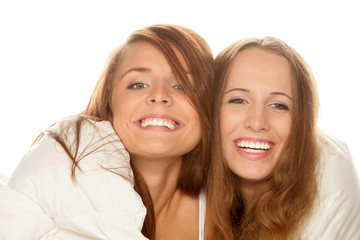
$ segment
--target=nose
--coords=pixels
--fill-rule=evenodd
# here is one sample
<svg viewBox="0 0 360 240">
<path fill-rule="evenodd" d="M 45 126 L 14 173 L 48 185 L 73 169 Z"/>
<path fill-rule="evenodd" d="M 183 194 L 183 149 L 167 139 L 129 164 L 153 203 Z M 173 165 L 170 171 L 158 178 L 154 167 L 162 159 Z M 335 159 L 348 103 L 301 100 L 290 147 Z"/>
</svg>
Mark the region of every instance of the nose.
<svg viewBox="0 0 360 240">
<path fill-rule="evenodd" d="M 247 115 L 245 123 L 246 124 L 246 128 L 250 129 L 256 132 L 264 131 L 268 130 L 269 126 L 268 119 L 266 112 L 266 110 L 262 107 L 255 107 L 256 106 L 253 107 L 247 111 Z"/>
<path fill-rule="evenodd" d="M 171 95 L 169 91 L 171 90 L 167 89 L 167 86 L 155 86 L 151 91 L 148 97 L 147 98 L 147 103 L 150 104 L 158 104 L 171 105 L 173 100 Z"/>
</svg>

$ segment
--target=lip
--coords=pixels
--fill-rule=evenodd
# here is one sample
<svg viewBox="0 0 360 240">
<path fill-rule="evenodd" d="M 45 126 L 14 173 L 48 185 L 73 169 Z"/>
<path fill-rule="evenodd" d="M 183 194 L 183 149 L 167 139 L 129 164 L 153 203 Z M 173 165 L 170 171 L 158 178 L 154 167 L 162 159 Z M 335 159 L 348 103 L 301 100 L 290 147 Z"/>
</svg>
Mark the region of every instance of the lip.
<svg viewBox="0 0 360 240">
<path fill-rule="evenodd" d="M 178 130 L 185 126 L 184 125 L 182 122 L 175 118 L 169 115 L 165 114 L 148 114 L 143 116 L 137 120 L 133 122 L 136 126 L 142 130 L 155 131 L 169 132 L 173 132 Z M 174 129 L 170 129 L 166 127 L 162 126 L 152 126 L 142 127 L 141 124 L 144 119 L 166 119 L 176 124 Z"/>
<path fill-rule="evenodd" d="M 270 155 L 276 145 L 275 143 L 267 139 L 250 137 L 240 137 L 242 138 L 235 139 L 233 142 L 234 147 L 237 153 L 241 156 L 247 159 L 252 160 L 261 160 L 265 158 L 269 155 Z M 248 142 L 261 143 L 265 144 L 269 146 L 270 145 L 269 149 L 265 151 L 261 151 L 257 150 L 254 152 L 249 152 L 237 146 L 239 145 L 236 144 L 243 141 Z M 254 148 L 250 147 L 246 149 L 256 149 L 258 148 Z"/>
</svg>

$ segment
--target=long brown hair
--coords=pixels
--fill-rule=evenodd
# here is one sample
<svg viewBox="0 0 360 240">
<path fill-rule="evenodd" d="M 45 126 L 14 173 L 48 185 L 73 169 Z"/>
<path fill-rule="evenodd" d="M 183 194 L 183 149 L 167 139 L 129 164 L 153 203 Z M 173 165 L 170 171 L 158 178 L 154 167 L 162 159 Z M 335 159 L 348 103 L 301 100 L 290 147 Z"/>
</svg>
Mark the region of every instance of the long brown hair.
<svg viewBox="0 0 360 240">
<path fill-rule="evenodd" d="M 317 194 L 317 177 L 316 170 L 319 159 L 316 128 L 318 105 L 317 89 L 311 70 L 299 54 L 292 48 L 282 41 L 273 37 L 266 37 L 262 39 L 249 38 L 235 42 L 219 53 L 215 60 L 215 70 L 213 118 L 213 126 L 212 161 L 210 166 L 207 191 L 213 220 L 217 226 L 219 238 L 232 239 L 292 239 L 301 236 L 301 230 L 307 218 L 311 213 Z M 251 48 L 257 48 L 277 54 L 286 58 L 291 66 L 292 86 L 294 101 L 292 116 L 292 124 L 290 136 L 271 176 L 262 186 L 254 199 L 250 203 L 246 204 L 240 193 L 238 185 L 239 178 L 227 168 L 222 150 L 220 127 L 220 114 L 223 95 L 228 76 L 229 69 L 234 58 L 239 52 Z"/>
<path fill-rule="evenodd" d="M 75 124 L 76 135 L 79 139 L 81 122 L 87 119 L 100 120 L 111 120 L 112 116 L 111 101 L 114 79 L 122 62 L 124 53 L 136 42 L 141 41 L 146 41 L 157 47 L 164 55 L 167 59 L 177 79 L 182 85 L 185 93 L 192 104 L 199 114 L 201 123 L 201 139 L 199 144 L 190 152 L 183 157 L 180 173 L 178 180 L 178 188 L 189 195 L 195 196 L 199 194 L 201 188 L 204 186 L 207 172 L 208 162 L 210 158 L 209 152 L 211 135 L 210 128 L 211 102 L 211 92 L 213 80 L 214 65 L 214 61 L 210 47 L 202 37 L 194 31 L 185 27 L 167 24 L 160 24 L 146 27 L 136 31 L 130 35 L 125 43 L 113 51 L 109 58 L 101 75 L 96 85 L 88 105 Z M 150 239 L 154 239 L 155 235 L 155 219 L 152 200 L 149 191 L 143 178 L 130 159 L 130 163 L 134 174 L 135 189 L 140 195 L 147 210 L 147 214 L 142 231 L 144 235 Z M 78 168 L 78 162 L 82 159 L 77 159 L 75 155 L 68 151 L 69 147 L 64 142 L 62 137 L 55 136 L 57 141 L 61 144 L 73 161 L 72 176 L 75 176 L 74 172 Z M 192 84 L 186 74 L 187 74 L 176 55 L 174 49 L 178 50 L 184 58 L 194 80 Z"/>
</svg>

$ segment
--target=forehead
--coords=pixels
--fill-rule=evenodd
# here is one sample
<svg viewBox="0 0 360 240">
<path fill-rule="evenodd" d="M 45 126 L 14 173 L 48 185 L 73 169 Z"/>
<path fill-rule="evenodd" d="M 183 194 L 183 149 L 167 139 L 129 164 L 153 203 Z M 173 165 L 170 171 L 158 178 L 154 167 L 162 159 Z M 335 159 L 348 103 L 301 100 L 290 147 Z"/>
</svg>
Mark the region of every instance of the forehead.
<svg viewBox="0 0 360 240">
<path fill-rule="evenodd" d="M 229 67 L 228 74 L 227 85 L 229 85 L 246 82 L 251 85 L 262 84 L 287 85 L 291 86 L 291 70 L 290 65 L 287 59 L 282 56 L 269 51 L 258 48 L 252 48 L 240 51 L 234 58 Z"/>
<path fill-rule="evenodd" d="M 121 58 L 122 58 L 120 62 L 120 66 L 127 62 L 133 61 L 138 64 L 145 62 L 152 62 L 156 63 L 160 59 L 168 63 L 170 59 L 175 57 L 186 70 L 189 69 L 184 58 L 180 51 L 175 47 L 171 46 L 172 51 L 174 52 L 174 56 L 172 57 L 170 53 L 163 53 L 168 51 L 162 50 L 157 46 L 149 41 L 141 40 L 135 42 L 128 45 L 125 50 Z"/>
<path fill-rule="evenodd" d="M 165 58 L 164 54 L 158 49 L 155 45 L 145 41 L 138 41 L 128 45 L 125 50 L 121 57 L 121 66 L 124 65 L 129 64 L 127 63 L 132 62 L 140 64 L 147 61 L 151 61 L 149 62 L 155 61 L 154 58 L 155 57 Z"/>
</svg>

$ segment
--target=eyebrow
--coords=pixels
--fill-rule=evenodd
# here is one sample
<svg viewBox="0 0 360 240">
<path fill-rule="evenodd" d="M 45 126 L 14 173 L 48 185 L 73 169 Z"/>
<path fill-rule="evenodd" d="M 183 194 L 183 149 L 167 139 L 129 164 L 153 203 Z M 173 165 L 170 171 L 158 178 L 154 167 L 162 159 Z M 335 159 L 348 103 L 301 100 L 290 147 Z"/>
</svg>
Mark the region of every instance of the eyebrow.
<svg viewBox="0 0 360 240">
<path fill-rule="evenodd" d="M 249 90 L 242 88 L 234 88 L 232 89 L 231 89 L 225 92 L 224 94 L 226 94 L 233 91 L 238 91 L 247 92 L 251 92 Z"/>
<path fill-rule="evenodd" d="M 272 92 L 269 94 L 274 95 L 280 95 L 284 96 L 288 98 L 292 101 L 294 100 L 288 95 L 282 92 Z"/>
<path fill-rule="evenodd" d="M 231 89 L 225 92 L 224 94 L 226 94 L 230 92 L 235 91 L 248 92 L 246 93 L 250 92 L 249 90 L 242 88 L 235 88 Z M 288 98 L 292 101 L 294 100 L 291 97 L 285 93 L 281 92 L 272 92 L 269 94 L 274 95 L 279 95 L 284 96 Z"/>
<path fill-rule="evenodd" d="M 121 75 L 120 79 L 121 79 L 127 74 L 131 72 L 138 72 L 142 73 L 146 72 L 150 72 L 153 71 L 149 68 L 138 67 L 136 68 L 131 68 Z M 192 74 L 190 72 L 186 71 L 185 74 L 188 75 L 192 76 Z"/>
<path fill-rule="evenodd" d="M 121 75 L 120 79 L 121 79 L 127 74 L 131 72 L 138 72 L 142 73 L 147 72 L 151 72 L 151 69 L 150 68 L 146 68 L 139 67 L 135 68 L 131 68 Z"/>
</svg>

